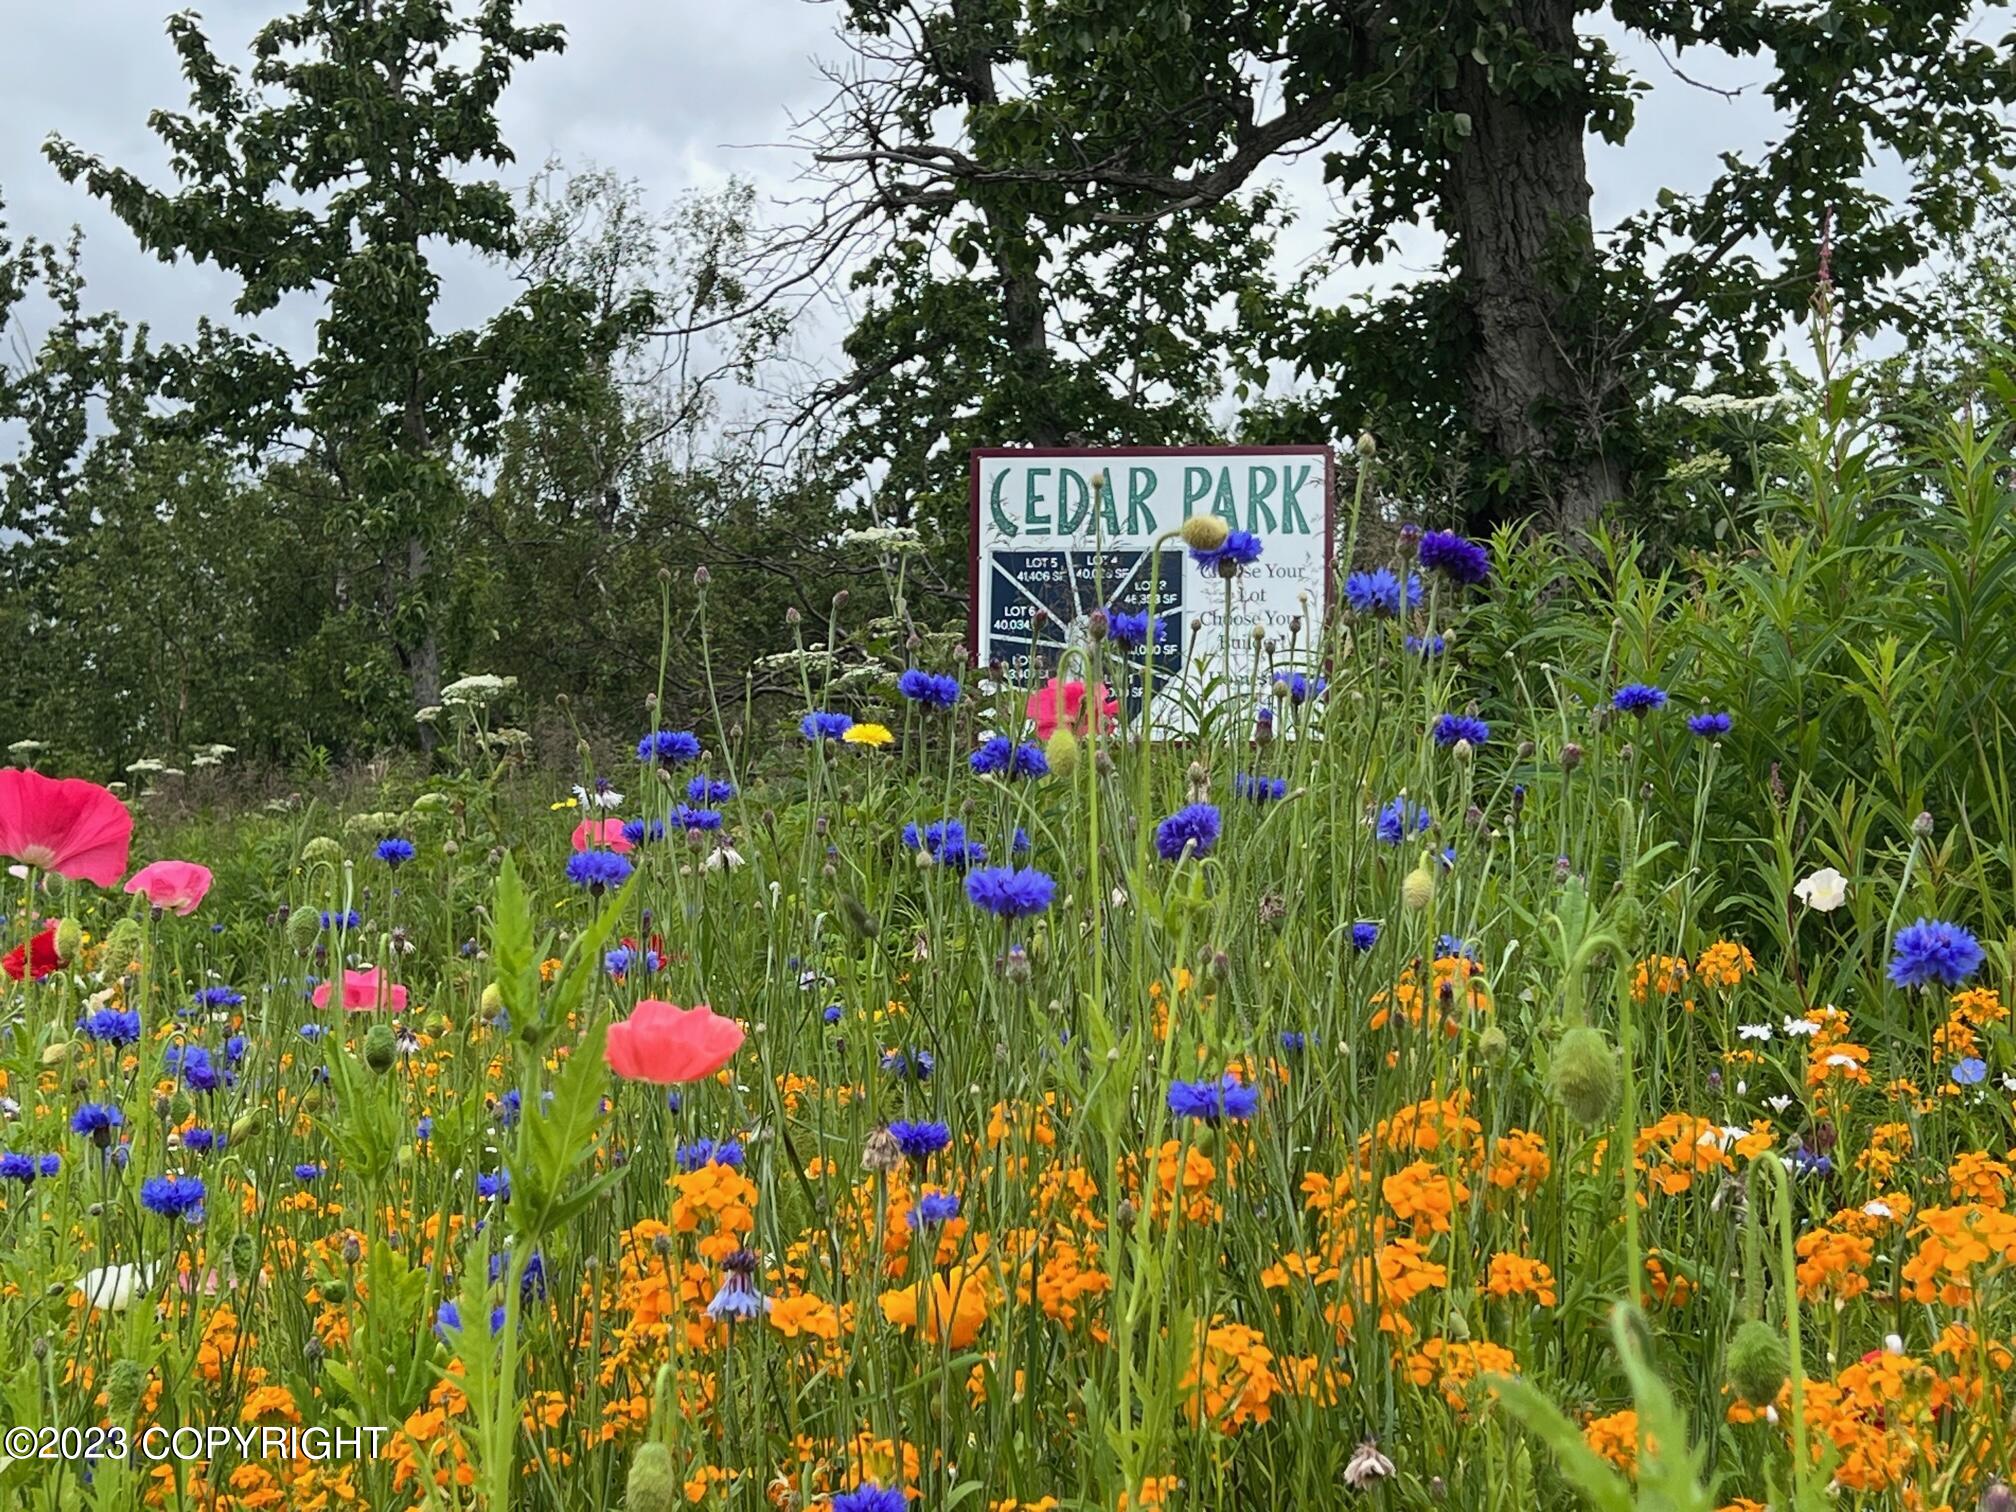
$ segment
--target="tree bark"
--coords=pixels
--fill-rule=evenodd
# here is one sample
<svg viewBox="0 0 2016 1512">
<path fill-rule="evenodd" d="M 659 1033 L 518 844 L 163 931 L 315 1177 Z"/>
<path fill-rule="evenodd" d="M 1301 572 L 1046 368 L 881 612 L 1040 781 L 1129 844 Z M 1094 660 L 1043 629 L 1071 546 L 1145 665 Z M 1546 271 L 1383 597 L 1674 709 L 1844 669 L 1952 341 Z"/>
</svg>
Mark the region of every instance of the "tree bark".
<svg viewBox="0 0 2016 1512">
<path fill-rule="evenodd" d="M 1489 455 L 1511 469 L 1515 486 L 1472 523 L 1478 526 L 1531 512 L 1557 531 L 1584 528 L 1623 490 L 1624 478 L 1601 450 L 1601 418 L 1615 383 L 1592 371 L 1590 333 L 1578 330 L 1570 308 L 1572 275 L 1590 258 L 1590 188 L 1585 151 L 1587 110 L 1574 86 L 1551 98 L 1494 85 L 1485 66 L 1466 56 L 1459 65 L 1455 107 L 1469 115 L 1469 130 L 1453 155 L 1443 202 L 1470 329 L 1462 366 L 1471 424 Z M 1523 0 L 1508 19 L 1564 64 L 1576 51 L 1573 0 Z"/>
</svg>

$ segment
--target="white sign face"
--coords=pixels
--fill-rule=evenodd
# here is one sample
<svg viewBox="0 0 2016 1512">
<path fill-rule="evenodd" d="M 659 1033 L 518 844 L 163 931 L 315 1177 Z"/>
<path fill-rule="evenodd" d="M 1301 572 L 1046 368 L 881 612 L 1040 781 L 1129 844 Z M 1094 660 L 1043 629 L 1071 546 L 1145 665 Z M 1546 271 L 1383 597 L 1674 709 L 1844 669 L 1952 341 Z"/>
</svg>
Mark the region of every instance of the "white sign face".
<svg viewBox="0 0 2016 1512">
<path fill-rule="evenodd" d="M 1329 447 L 1077 449 L 982 449 L 972 452 L 971 636 L 977 663 L 997 666 L 1016 686 L 1031 687 L 1052 676 L 1065 649 L 1084 640 L 1091 611 L 1104 607 L 1110 615 L 1144 615 L 1153 592 L 1159 632 L 1153 645 L 1155 733 L 1174 737 L 1196 732 L 1199 710 L 1223 698 L 1251 699 L 1256 674 L 1314 670 L 1317 637 L 1328 606 L 1335 462 Z M 1199 565 L 1174 531 L 1194 515 L 1214 515 L 1260 541 L 1260 556 L 1230 579 Z M 1124 658 L 1130 671 L 1121 695 L 1130 718 L 1138 713 L 1149 645 L 1124 646 L 1109 638 L 1107 659 Z M 1252 630 L 1258 625 L 1266 645 L 1256 653 Z"/>
</svg>

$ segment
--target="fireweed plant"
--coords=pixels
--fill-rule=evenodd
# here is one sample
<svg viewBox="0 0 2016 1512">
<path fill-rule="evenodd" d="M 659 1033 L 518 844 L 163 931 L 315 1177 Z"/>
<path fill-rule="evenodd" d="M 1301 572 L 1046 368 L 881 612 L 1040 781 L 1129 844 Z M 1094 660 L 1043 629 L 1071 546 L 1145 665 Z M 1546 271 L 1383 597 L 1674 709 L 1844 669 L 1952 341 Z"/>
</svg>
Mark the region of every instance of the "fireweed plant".
<svg viewBox="0 0 2016 1512">
<path fill-rule="evenodd" d="M 1957 462 L 1958 497 L 1899 526 L 1887 559 L 1838 499 L 1811 492 L 1756 559 L 1656 579 L 1613 537 L 1588 554 L 1405 529 L 1332 618 L 1239 636 L 1193 678 L 1149 679 L 1142 706 L 1111 696 L 1164 631 L 1096 615 L 1047 687 L 904 656 L 864 665 L 841 601 L 814 639 L 792 625 L 801 700 L 766 711 L 710 664 L 711 703 L 689 728 L 648 695 L 639 729 L 566 774 L 523 770 L 487 691 L 439 713 L 445 768 L 344 815 L 317 806 L 170 828 L 94 784 L 0 772 L 7 907 L 0 1027 L 0 1401 L 8 1427 L 385 1426 L 376 1458 L 0 1459 L 5 1505 L 54 1508 L 1216 1508 L 1233 1506 L 1802 1508 L 1990 1506 L 2013 1455 L 2006 1384 L 2016 1326 L 2006 797 L 1993 707 L 1950 763 L 1925 764 L 1935 697 L 1877 635 L 1823 653 L 1799 618 L 1925 598 L 1883 576 L 1961 540 L 2006 553 L 2007 515 Z M 1211 563 L 1235 626 L 1257 543 L 1196 520 L 1168 544 Z M 1785 702 L 1793 675 L 1867 770 L 1834 782 Z M 706 581 L 663 595 L 667 651 L 675 609 L 707 635 Z M 1143 740 L 1163 698 L 1197 718 L 1183 742 Z M 1809 561 L 1849 528 L 1863 547 Z"/>
</svg>

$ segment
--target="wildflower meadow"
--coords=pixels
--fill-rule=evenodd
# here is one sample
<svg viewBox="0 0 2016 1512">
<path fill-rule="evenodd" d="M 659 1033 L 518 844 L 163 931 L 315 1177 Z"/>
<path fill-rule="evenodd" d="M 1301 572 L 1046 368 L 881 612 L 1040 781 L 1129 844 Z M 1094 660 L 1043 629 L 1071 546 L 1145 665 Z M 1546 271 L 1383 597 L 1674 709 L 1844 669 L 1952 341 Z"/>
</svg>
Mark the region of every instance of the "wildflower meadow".
<svg viewBox="0 0 2016 1512">
<path fill-rule="evenodd" d="M 1403 527 L 1343 576 L 1335 614 L 1264 632 L 1135 708 L 1111 693 L 1160 630 L 1149 613 L 1096 612 L 1052 676 L 1022 686 L 934 641 L 842 670 L 849 611 L 790 628 L 799 696 L 758 706 L 726 667 L 690 729 L 657 719 L 657 688 L 638 688 L 635 742 L 582 742 L 577 770 L 546 771 L 516 755 L 510 678 L 468 674 L 444 690 L 432 769 L 386 769 L 342 805 L 307 794 L 251 810 L 162 796 L 207 774 L 143 770 L 119 791 L 42 769 L 32 741 L 0 775 L 0 849 L 9 861 L 0 1103 L 0 1497 L 21 1508 L 824 1508 L 836 1512 L 1247 1507 L 2005 1508 L 2016 1259 L 2005 643 L 2015 545 L 1991 439 L 1956 431 L 1937 458 L 1884 463 L 1823 414 L 1786 430 L 1790 454 L 1837 460 L 1770 504 L 1751 551 L 1652 573 L 1622 536 L 1582 549 Z M 1200 514 L 1173 541 L 1237 604 L 1265 547 Z M 713 593 L 703 573 L 644 607 L 705 644 Z M 1196 702 L 1193 738 L 1145 740 L 1159 697 Z M 330 1455 L 307 1430 L 372 1432 L 375 1453 Z M 900 576 L 900 542 L 861 543 Z"/>
</svg>

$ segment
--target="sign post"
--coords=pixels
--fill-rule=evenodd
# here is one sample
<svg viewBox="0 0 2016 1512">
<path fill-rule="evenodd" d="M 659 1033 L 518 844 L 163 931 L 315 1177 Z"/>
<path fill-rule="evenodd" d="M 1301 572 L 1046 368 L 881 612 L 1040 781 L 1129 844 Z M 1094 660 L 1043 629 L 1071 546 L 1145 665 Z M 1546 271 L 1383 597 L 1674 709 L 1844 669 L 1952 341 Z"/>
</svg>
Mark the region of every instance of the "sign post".
<svg viewBox="0 0 2016 1512">
<path fill-rule="evenodd" d="M 1139 712 L 1146 657 L 1154 655 L 1155 734 L 1174 738 L 1195 733 L 1197 711 L 1214 692 L 1229 697 L 1225 675 L 1252 666 L 1252 627 L 1273 643 L 1270 666 L 1279 671 L 1312 668 L 1330 595 L 1334 556 L 1334 454 L 1329 446 L 1079 448 L 1075 449 L 975 449 L 971 455 L 971 641 L 979 665 L 998 665 L 1017 685 L 1034 686 L 1053 674 L 1067 647 L 1084 642 L 1092 610 L 1139 615 L 1148 610 L 1152 582 L 1159 633 L 1153 642 L 1125 653 L 1128 675 L 1122 694 L 1130 716 Z M 1197 566 L 1173 531 L 1198 514 L 1215 514 L 1261 541 L 1261 558 L 1230 581 L 1230 616 L 1227 620 L 1227 582 Z"/>
</svg>

